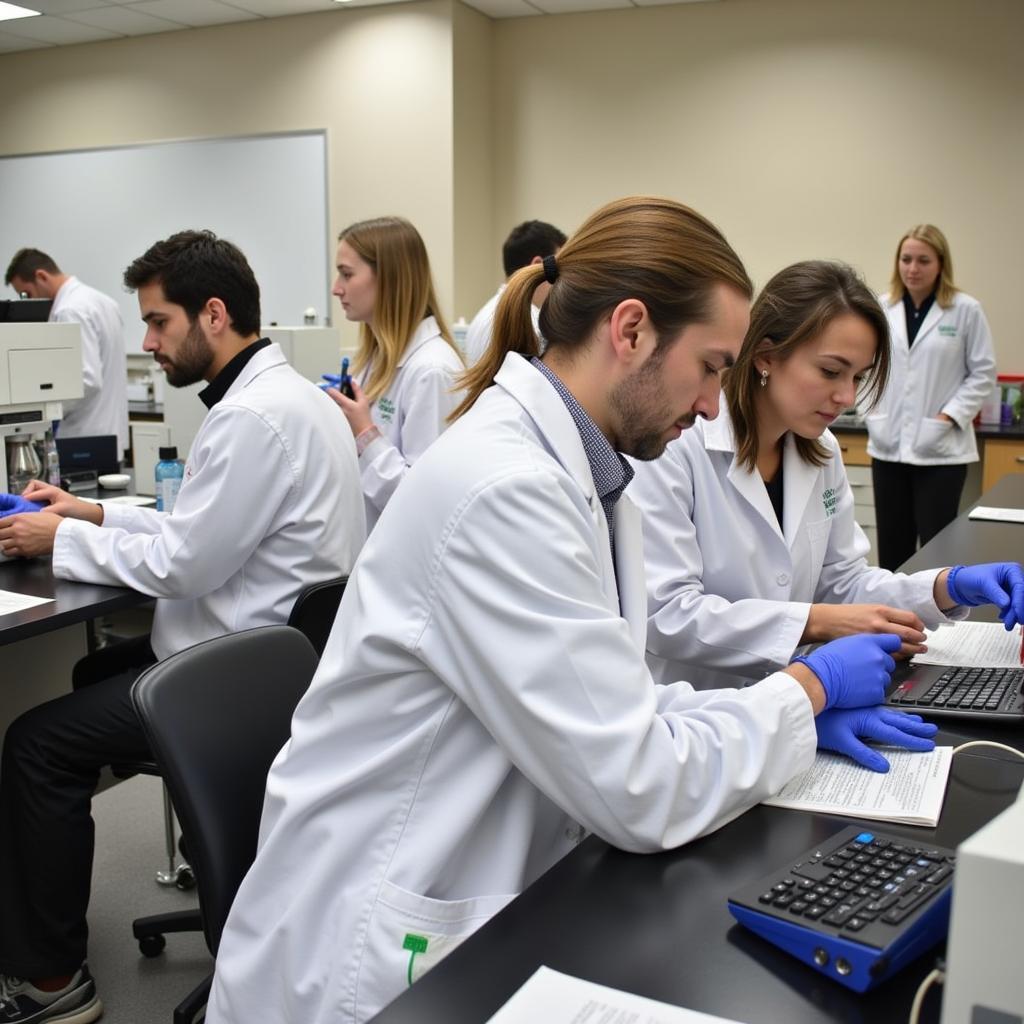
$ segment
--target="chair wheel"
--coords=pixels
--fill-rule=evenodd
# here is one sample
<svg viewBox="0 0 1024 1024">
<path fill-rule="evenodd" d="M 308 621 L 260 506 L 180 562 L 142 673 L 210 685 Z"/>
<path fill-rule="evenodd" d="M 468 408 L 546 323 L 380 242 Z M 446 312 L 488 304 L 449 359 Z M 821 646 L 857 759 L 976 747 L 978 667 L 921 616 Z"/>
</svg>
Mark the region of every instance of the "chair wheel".
<svg viewBox="0 0 1024 1024">
<path fill-rule="evenodd" d="M 166 939 L 164 935 L 160 934 L 148 935 L 139 939 L 139 948 L 141 953 L 148 958 L 153 958 L 159 956 L 166 946 Z"/>
<path fill-rule="evenodd" d="M 175 881 L 175 885 L 179 890 L 186 891 L 193 889 L 196 885 L 196 881 L 194 873 L 190 866 L 186 864 L 182 864 L 177 868 Z"/>
</svg>

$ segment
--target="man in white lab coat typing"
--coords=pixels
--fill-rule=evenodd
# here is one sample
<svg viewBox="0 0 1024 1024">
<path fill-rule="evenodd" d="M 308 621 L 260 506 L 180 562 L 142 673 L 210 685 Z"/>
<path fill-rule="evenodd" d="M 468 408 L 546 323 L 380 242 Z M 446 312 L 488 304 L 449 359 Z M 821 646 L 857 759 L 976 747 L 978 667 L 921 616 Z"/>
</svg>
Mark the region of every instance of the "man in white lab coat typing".
<svg viewBox="0 0 1024 1024">
<path fill-rule="evenodd" d="M 243 254 L 208 232 L 183 232 L 155 245 L 127 269 L 124 283 L 136 290 L 147 331 L 144 346 L 164 368 L 173 387 L 208 381 L 200 397 L 209 409 L 188 457 L 183 484 L 171 514 L 117 505 L 100 508 L 37 481 L 25 495 L 49 508 L 0 520 L 0 549 L 9 555 L 53 554 L 53 572 L 61 578 L 132 587 L 157 598 L 150 659 L 161 659 L 208 638 L 257 626 L 285 622 L 299 592 L 310 583 L 349 573 L 366 533 L 355 445 L 329 398 L 288 366 L 279 348 L 259 335 L 259 288 Z M 86 964 L 86 919 L 93 844 L 89 802 L 103 764 L 147 759 L 149 751 L 128 697 L 138 667 L 78 689 L 26 713 L 7 731 L 0 774 L 0 1018 L 6 1022 L 68 1020 L 83 1024 L 98 1019 L 102 1009 Z"/>
<path fill-rule="evenodd" d="M 62 271 L 51 257 L 38 249 L 24 248 L 16 253 L 7 269 L 5 282 L 29 298 L 45 298 L 53 301 L 49 319 L 53 322 L 76 323 L 80 325 L 83 372 L 83 399 L 62 402 L 64 415 L 58 429 L 62 438 L 110 435 L 117 435 L 119 459 L 128 445 L 127 374 L 122 316 L 116 302 L 108 296 Z"/>
</svg>

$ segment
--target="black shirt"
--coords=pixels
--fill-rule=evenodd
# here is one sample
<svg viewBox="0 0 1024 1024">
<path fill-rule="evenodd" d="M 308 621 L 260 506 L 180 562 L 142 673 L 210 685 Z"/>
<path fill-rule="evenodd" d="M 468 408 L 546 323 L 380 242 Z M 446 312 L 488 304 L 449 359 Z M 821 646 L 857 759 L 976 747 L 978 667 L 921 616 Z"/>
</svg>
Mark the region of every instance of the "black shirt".
<svg viewBox="0 0 1024 1024">
<path fill-rule="evenodd" d="M 936 292 L 934 291 L 923 301 L 920 307 L 915 307 L 909 292 L 905 290 L 903 296 L 903 302 L 905 314 L 908 343 L 908 348 L 912 345 L 922 323 L 935 300 Z"/>
<path fill-rule="evenodd" d="M 767 492 L 778 521 L 780 528 L 784 530 L 783 521 L 783 493 L 784 489 L 783 482 L 784 477 L 783 470 L 783 463 L 780 459 L 779 469 L 771 481 L 764 481 Z"/>
<path fill-rule="evenodd" d="M 262 338 L 238 352 L 222 369 L 208 386 L 199 392 L 199 397 L 209 410 L 221 400 L 238 377 L 245 366 L 257 352 L 271 345 L 271 340 L 267 338 Z"/>
</svg>

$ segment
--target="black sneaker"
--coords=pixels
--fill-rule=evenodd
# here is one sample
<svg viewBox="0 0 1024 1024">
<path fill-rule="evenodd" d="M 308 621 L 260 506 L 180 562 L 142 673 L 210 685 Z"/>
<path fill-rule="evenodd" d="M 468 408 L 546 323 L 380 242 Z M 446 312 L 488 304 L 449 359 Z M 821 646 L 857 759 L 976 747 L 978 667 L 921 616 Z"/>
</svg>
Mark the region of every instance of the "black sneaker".
<svg viewBox="0 0 1024 1024">
<path fill-rule="evenodd" d="M 45 992 L 35 988 L 28 981 L 0 974 L 0 1024 L 90 1024 L 101 1017 L 103 1009 L 87 966 L 83 964 L 66 987 L 54 992 Z"/>
</svg>

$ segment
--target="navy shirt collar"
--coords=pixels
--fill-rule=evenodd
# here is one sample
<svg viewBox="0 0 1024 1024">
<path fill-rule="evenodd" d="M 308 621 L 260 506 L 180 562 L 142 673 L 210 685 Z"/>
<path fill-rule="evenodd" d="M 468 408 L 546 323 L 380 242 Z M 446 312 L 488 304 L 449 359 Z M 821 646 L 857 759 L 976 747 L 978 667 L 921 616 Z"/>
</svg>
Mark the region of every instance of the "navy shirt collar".
<svg viewBox="0 0 1024 1024">
<path fill-rule="evenodd" d="M 612 446 L 557 375 L 537 357 L 532 357 L 531 362 L 550 382 L 567 408 L 579 432 L 594 481 L 596 491 L 604 509 L 610 531 L 613 526 L 613 513 L 615 504 L 634 475 L 632 467 Z"/>
</svg>

